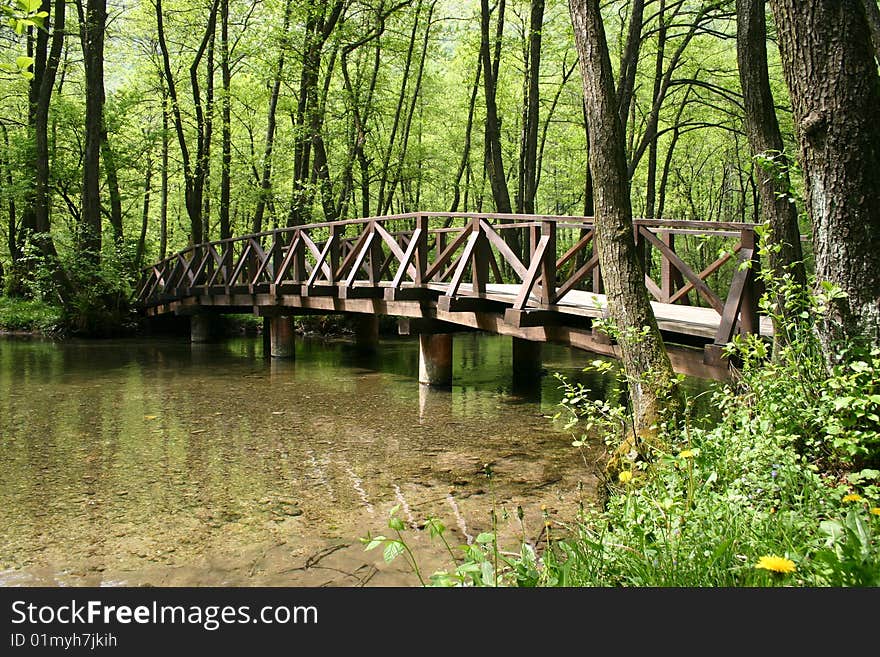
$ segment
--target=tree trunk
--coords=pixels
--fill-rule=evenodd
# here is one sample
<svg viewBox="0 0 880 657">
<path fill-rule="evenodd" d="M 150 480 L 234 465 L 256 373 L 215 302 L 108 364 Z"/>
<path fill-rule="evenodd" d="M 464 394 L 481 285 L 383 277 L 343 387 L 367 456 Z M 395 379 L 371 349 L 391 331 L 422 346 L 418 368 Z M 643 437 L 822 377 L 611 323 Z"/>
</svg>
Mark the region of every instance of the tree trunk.
<svg viewBox="0 0 880 657">
<path fill-rule="evenodd" d="M 863 4 L 871 37 L 871 42 L 873 46 L 876 60 L 880 65 L 880 8 L 875 0 L 863 0 Z"/>
<path fill-rule="evenodd" d="M 263 229 L 263 219 L 267 202 L 271 194 L 272 155 L 273 151 L 276 125 L 276 114 L 285 59 L 292 1 L 286 1 L 282 30 L 283 37 L 279 47 L 279 51 L 267 114 L 267 126 L 262 159 L 262 171 L 260 177 L 260 193 L 257 203 L 252 224 L 253 233 L 260 233 Z"/>
<path fill-rule="evenodd" d="M 617 88 L 618 114 L 622 132 L 626 134 L 627 121 L 631 108 L 635 90 L 635 81 L 639 58 L 645 4 L 645 0 L 634 0 L 631 4 L 631 13 L 626 43 L 621 59 Z"/>
<path fill-rule="evenodd" d="M 610 317 L 616 327 L 621 362 L 628 381 L 633 414 L 635 447 L 642 451 L 641 441 L 651 442 L 668 411 L 676 411 L 675 377 L 659 331 L 644 282 L 644 274 L 635 244 L 624 138 L 614 91 L 613 75 L 598 0 L 570 0 L 569 4 L 581 69 L 590 145 L 590 167 L 594 183 L 595 211 L 595 237 L 607 298 Z"/>
<path fill-rule="evenodd" d="M 100 161 L 102 136 L 104 92 L 103 79 L 103 46 L 106 17 L 106 0 L 88 0 L 84 12 L 81 0 L 77 4 L 81 19 L 81 36 L 84 59 L 86 90 L 83 168 L 79 245 L 84 256 L 93 263 L 100 263 L 102 224 L 100 186 Z"/>
<path fill-rule="evenodd" d="M 654 72 L 654 82 L 652 94 L 652 98 L 655 102 L 660 97 L 667 36 L 667 28 L 665 14 L 665 0 L 660 0 L 657 16 L 658 23 L 657 34 L 657 41 Z M 657 162 L 658 160 L 658 138 L 652 139 L 648 151 L 648 156 L 646 184 L 645 218 L 655 218 Z"/>
<path fill-rule="evenodd" d="M 295 134 L 293 160 L 293 179 L 291 199 L 287 222 L 289 226 L 300 225 L 310 217 L 312 192 L 308 187 L 313 174 L 311 160 L 314 137 L 313 129 L 315 114 L 320 110 L 312 104 L 317 97 L 321 59 L 324 46 L 341 18 L 346 4 L 343 0 L 337 0 L 330 6 L 329 0 L 322 0 L 311 5 L 309 9 L 305 32 L 297 108 L 295 113 L 292 117 Z"/>
<path fill-rule="evenodd" d="M 846 296 L 832 300 L 818 330 L 826 358 L 830 364 L 838 360 L 841 347 L 865 343 L 880 345 L 880 85 L 863 5 L 860 0 L 819 0 L 807 3 L 796 0 L 770 0 L 775 18 L 785 79 L 790 92 L 804 178 L 806 205 L 812 224 L 817 280 L 838 286 Z"/>
<path fill-rule="evenodd" d="M 544 0 L 531 0 L 526 80 L 527 82 L 524 104 L 523 136 L 521 150 L 521 211 L 527 214 L 535 214 L 535 199 L 537 188 L 537 172 L 540 93 L 539 89 L 542 33 L 544 9 Z"/>
<path fill-rule="evenodd" d="M 461 179 L 464 174 L 470 159 L 470 155 L 473 123 L 476 101 L 482 72 L 482 58 L 478 57 L 476 73 L 471 93 L 468 110 L 462 156 L 453 185 L 453 198 L 450 208 L 450 212 L 457 212 L 461 197 Z"/>
<path fill-rule="evenodd" d="M 221 0 L 220 10 L 221 30 L 221 76 L 222 80 L 221 113 L 221 173 L 219 219 L 219 236 L 221 240 L 229 239 L 232 235 L 230 220 L 231 175 L 232 148 L 231 137 L 231 80 L 229 40 L 229 0 Z"/>
<path fill-rule="evenodd" d="M 51 16 L 45 20 L 46 29 L 38 29 L 33 49 L 34 63 L 33 67 L 34 77 L 30 80 L 29 93 L 28 123 L 34 142 L 30 167 L 34 172 L 34 183 L 28 194 L 23 220 L 23 229 L 26 236 L 38 249 L 43 259 L 53 261 L 54 273 L 59 295 L 64 302 L 70 294 L 70 282 L 65 273 L 57 263 L 57 253 L 51 233 L 49 206 L 49 153 L 48 130 L 49 107 L 64 43 L 66 0 L 55 0 Z M 43 0 L 41 11 L 50 11 L 50 0 Z M 51 46 L 48 38 L 51 32 Z"/>
<path fill-rule="evenodd" d="M 486 117 L 485 132 L 487 173 L 491 187 L 496 210 L 500 213 L 512 213 L 512 208 L 503 165 L 500 135 L 500 120 L 498 116 L 496 101 L 497 70 L 493 64 L 490 52 L 490 13 L 488 0 L 481 0 L 481 54 L 483 66 L 484 91 L 486 107 Z M 498 19 L 499 33 L 503 22 L 504 0 L 498 4 L 499 15 Z M 500 43 L 500 36 L 496 33 L 496 48 Z"/>
<path fill-rule="evenodd" d="M 163 88 L 162 111 L 161 169 L 160 196 L 160 227 L 159 260 L 165 259 L 167 252 L 168 233 L 167 228 L 169 180 L 169 110 L 168 105 L 169 99 Z"/>
<path fill-rule="evenodd" d="M 797 209 L 790 195 L 789 163 L 783 152 L 784 146 L 774 107 L 767 65 L 765 10 L 765 0 L 737 0 L 737 50 L 738 66 L 744 101 L 746 131 L 753 156 L 756 160 L 755 175 L 758 182 L 762 214 L 769 226 L 771 247 L 768 252 L 769 267 L 775 276 L 782 276 L 789 273 L 797 284 L 806 285 L 806 276 L 801 248 Z M 784 335 L 783 326 L 776 325 L 774 335 L 779 339 Z M 777 312 L 785 312 L 784 299 L 777 299 Z"/>
<path fill-rule="evenodd" d="M 7 244 L 14 271 L 22 253 L 19 238 L 19 229 L 16 212 L 15 198 L 13 193 L 14 183 L 10 158 L 10 144 L 6 124 L 0 124 L 0 133 L 2 133 L 5 158 L 0 158 L 0 165 L 6 171 L 0 171 L 4 178 L 4 183 L 7 188 L 6 201 L 8 217 L 7 230 Z"/>
<path fill-rule="evenodd" d="M 408 147 L 409 138 L 411 133 L 412 121 L 415 114 L 416 106 L 421 88 L 431 31 L 433 14 L 436 4 L 436 0 L 429 5 L 426 21 L 426 24 L 422 46 L 422 50 L 419 62 L 410 104 L 406 116 L 401 138 L 401 146 L 399 150 L 395 172 L 386 199 L 384 214 L 389 214 L 391 203 L 396 187 L 400 180 Z"/>
<path fill-rule="evenodd" d="M 135 267 L 138 271 L 143 265 L 145 250 L 146 235 L 148 226 L 151 194 L 151 185 L 153 165 L 152 154 L 148 148 L 145 157 L 144 167 L 145 172 L 141 227 L 137 245 L 135 260 Z"/>
</svg>

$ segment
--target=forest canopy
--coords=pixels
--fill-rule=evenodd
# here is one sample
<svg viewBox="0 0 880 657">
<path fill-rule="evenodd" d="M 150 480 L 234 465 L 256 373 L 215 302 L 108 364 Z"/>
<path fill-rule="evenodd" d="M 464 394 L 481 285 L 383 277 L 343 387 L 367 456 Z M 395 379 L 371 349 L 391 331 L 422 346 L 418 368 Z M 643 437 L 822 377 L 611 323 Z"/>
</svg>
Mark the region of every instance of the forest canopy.
<svg viewBox="0 0 880 657">
<path fill-rule="evenodd" d="M 43 3 L 48 33 L 34 26 L 3 32 L 2 163 L 4 262 L 7 273 L 25 248 L 34 178 L 34 101 L 48 100 L 46 205 L 57 250 L 72 249 L 85 225 L 100 226 L 102 250 L 120 246 L 142 265 L 190 243 L 300 222 L 417 210 L 495 210 L 486 141 L 486 77 L 481 54 L 481 8 L 478 3 L 416 0 L 409 2 L 262 2 L 157 0 L 107 4 L 103 36 L 103 105 L 99 167 L 100 223 L 85 216 L 81 195 L 89 144 L 87 122 L 90 76 L 83 46 L 92 3 Z M 743 126 L 743 108 L 736 63 L 734 3 L 653 1 L 646 3 L 636 46 L 629 33 L 633 3 L 607 2 L 603 10 L 614 65 L 628 92 L 620 107 L 627 143 L 634 212 L 642 216 L 708 220 L 758 220 L 756 176 Z M 567 3 L 503 2 L 485 6 L 501 170 L 513 211 L 571 215 L 592 214 L 582 94 Z M 786 145 L 792 147 L 792 127 L 777 53 L 770 47 L 770 73 Z M 21 73 L 14 62 L 25 53 L 36 61 Z M 55 37 L 59 8 L 64 15 L 63 35 Z M 51 75 L 53 49 L 57 47 L 57 72 Z M 533 38 L 535 20 L 540 27 L 540 40 Z"/>
</svg>

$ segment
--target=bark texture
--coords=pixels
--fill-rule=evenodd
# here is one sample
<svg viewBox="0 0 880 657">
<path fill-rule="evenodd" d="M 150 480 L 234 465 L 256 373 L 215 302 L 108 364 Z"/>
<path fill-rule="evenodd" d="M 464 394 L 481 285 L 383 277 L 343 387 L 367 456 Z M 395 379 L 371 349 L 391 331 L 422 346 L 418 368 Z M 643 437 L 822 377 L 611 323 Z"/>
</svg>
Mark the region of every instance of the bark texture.
<svg viewBox="0 0 880 657">
<path fill-rule="evenodd" d="M 784 73 L 791 97 L 805 186 L 806 205 L 812 224 L 817 279 L 838 285 L 847 296 L 833 300 L 819 330 L 827 362 L 835 362 L 841 341 L 880 344 L 880 86 L 864 8 L 861 0 L 818 0 L 810 3 L 797 0 L 769 0 L 776 22 Z"/>
<path fill-rule="evenodd" d="M 775 112 L 767 65 L 765 0 L 737 0 L 737 57 L 745 111 L 745 127 L 753 156 L 760 161 L 755 165 L 763 218 L 769 225 L 771 242 L 776 247 L 769 252 L 769 267 L 777 276 L 789 272 L 798 283 L 806 284 L 796 206 L 790 195 L 789 162 L 783 153 L 784 145 Z"/>
<path fill-rule="evenodd" d="M 569 4 L 581 69 L 590 147 L 590 168 L 593 179 L 596 241 L 610 316 L 621 333 L 618 337 L 621 361 L 630 385 L 630 395 L 634 413 L 635 434 L 640 439 L 653 438 L 656 426 L 666 412 L 674 407 L 673 370 L 659 331 L 644 282 L 644 275 L 635 244 L 624 137 L 615 96 L 613 75 L 598 0 L 570 0 Z"/>
</svg>

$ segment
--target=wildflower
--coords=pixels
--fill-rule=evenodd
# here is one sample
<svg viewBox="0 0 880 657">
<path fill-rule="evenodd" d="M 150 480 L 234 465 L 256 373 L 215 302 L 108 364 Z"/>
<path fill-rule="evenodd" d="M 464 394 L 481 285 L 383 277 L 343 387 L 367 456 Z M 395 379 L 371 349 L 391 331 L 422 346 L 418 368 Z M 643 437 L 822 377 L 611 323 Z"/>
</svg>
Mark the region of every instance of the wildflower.
<svg viewBox="0 0 880 657">
<path fill-rule="evenodd" d="M 626 484 L 631 480 L 633 475 L 631 471 L 625 470 L 627 471 L 622 471 L 618 474 L 618 478 L 621 483 Z"/>
<path fill-rule="evenodd" d="M 694 457 L 694 453 L 691 449 L 686 449 L 679 453 L 678 456 L 680 458 L 692 458 Z"/>
<path fill-rule="evenodd" d="M 796 571 L 795 563 L 789 559 L 773 555 L 761 556 L 754 568 L 763 569 L 777 573 L 787 574 Z"/>
<path fill-rule="evenodd" d="M 842 502 L 846 503 L 847 502 L 860 502 L 865 499 L 859 495 L 854 493 L 851 493 L 846 495 L 842 498 Z"/>
<path fill-rule="evenodd" d="M 880 516 L 880 507 L 874 507 L 869 510 L 869 514 Z"/>
</svg>

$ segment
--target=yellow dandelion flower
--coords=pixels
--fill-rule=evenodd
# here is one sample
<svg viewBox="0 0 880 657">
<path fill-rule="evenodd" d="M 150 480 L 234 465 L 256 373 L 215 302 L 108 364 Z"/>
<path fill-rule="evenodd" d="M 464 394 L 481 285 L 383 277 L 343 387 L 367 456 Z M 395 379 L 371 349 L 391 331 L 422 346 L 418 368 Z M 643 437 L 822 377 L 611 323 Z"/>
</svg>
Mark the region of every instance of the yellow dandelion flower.
<svg viewBox="0 0 880 657">
<path fill-rule="evenodd" d="M 621 471 L 618 475 L 618 479 L 620 482 L 625 484 L 631 480 L 633 475 L 631 471 Z"/>
<path fill-rule="evenodd" d="M 869 510 L 869 514 L 880 516 L 880 507 L 874 507 Z"/>
<path fill-rule="evenodd" d="M 846 503 L 847 502 L 861 502 L 865 499 L 860 495 L 853 493 L 851 493 L 846 495 L 842 498 L 842 502 Z"/>
<path fill-rule="evenodd" d="M 688 449 L 681 451 L 678 455 L 679 458 L 692 458 L 694 457 L 694 453 L 691 449 Z"/>
<path fill-rule="evenodd" d="M 777 573 L 787 574 L 795 571 L 796 567 L 795 563 L 789 559 L 773 555 L 761 556 L 754 568 L 763 569 Z"/>
</svg>

